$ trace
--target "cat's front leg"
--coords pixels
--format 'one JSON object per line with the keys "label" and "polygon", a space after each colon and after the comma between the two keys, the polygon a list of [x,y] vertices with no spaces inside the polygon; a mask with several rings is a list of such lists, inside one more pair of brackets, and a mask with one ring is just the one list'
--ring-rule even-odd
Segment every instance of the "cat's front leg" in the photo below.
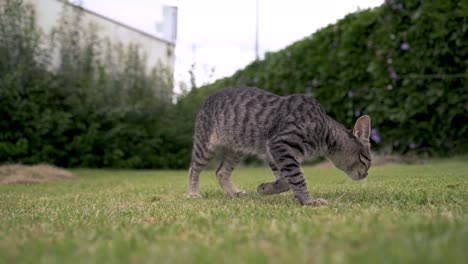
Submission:
{"label": "cat's front leg", "polygon": [[282,193],[287,191],[291,189],[290,188],[288,184],[285,180],[277,180],[273,182],[267,182],[260,184],[257,188],[257,193],[261,195],[270,195]]}
{"label": "cat's front leg", "polygon": [[285,179],[281,177],[279,170],[274,161],[269,161],[268,164],[270,167],[276,179],[276,181],[271,182],[267,182],[260,184],[257,188],[257,193],[261,195],[270,195],[277,194],[288,191],[290,190],[289,186]]}
{"label": "cat's front leg", "polygon": [[304,205],[307,205],[315,207],[326,205],[328,204],[328,201],[322,198],[313,198],[311,199],[306,201],[306,202],[300,204]]}
{"label": "cat's front leg", "polygon": [[295,198],[297,198],[302,205],[320,206],[326,204],[326,201],[322,199],[313,199],[307,188],[307,184],[298,160],[296,158],[298,151],[293,147],[298,144],[282,139],[281,140],[273,141],[269,147],[269,153],[272,160],[278,168],[281,178],[285,180],[294,194]]}

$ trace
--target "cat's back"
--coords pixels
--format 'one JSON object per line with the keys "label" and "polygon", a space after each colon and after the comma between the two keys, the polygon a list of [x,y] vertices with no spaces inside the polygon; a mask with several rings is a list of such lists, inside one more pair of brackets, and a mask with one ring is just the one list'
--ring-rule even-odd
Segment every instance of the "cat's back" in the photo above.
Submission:
{"label": "cat's back", "polygon": [[214,122],[219,127],[244,126],[255,125],[262,129],[266,129],[275,122],[278,122],[287,116],[298,116],[302,122],[306,116],[310,119],[315,119],[313,115],[325,115],[325,111],[318,101],[311,97],[303,94],[296,94],[284,96],[279,96],[261,89],[253,87],[232,87],[219,90],[208,97],[200,109],[199,116],[204,116],[208,122]]}
{"label": "cat's back", "polygon": [[[240,120],[239,119],[247,116],[247,118],[252,117],[253,114],[277,107],[282,98],[279,96],[255,87],[228,87],[220,90],[210,95],[204,102],[199,111],[199,116],[206,116],[211,122],[220,119],[224,119],[223,125],[239,125]],[[262,121],[258,119],[255,121],[259,122]],[[228,123],[227,120],[233,121]]]}
{"label": "cat's back", "polygon": [[[284,96],[280,96],[255,87],[231,87],[222,89],[210,95],[205,101],[201,108],[201,111],[213,113],[217,115],[232,112],[242,115],[246,113],[255,113],[260,111],[262,112],[271,110],[275,110],[274,115],[279,116],[289,115],[292,113],[302,114],[311,110],[314,112],[318,112],[321,114],[325,114],[325,110],[319,102],[313,98],[304,94],[295,94]],[[263,117],[268,117],[268,115],[264,115]]]}
{"label": "cat's back", "polygon": [[202,129],[197,132],[202,133],[209,133],[216,144],[242,146],[243,149],[247,146],[258,149],[273,126],[278,123],[280,116],[276,110],[282,102],[283,97],[265,91],[258,88],[248,87],[233,87],[231,88],[225,88],[214,93],[207,98],[197,114],[197,127]]}
{"label": "cat's back", "polygon": [[205,101],[205,103],[216,102],[222,102],[230,104],[228,105],[233,105],[247,102],[251,100],[255,100],[258,102],[267,100],[269,101],[273,100],[277,100],[281,97],[274,94],[258,88],[254,87],[227,87],[229,88],[224,88],[210,95]]}
{"label": "cat's back", "polygon": [[201,135],[215,145],[224,146],[245,152],[254,153],[261,153],[265,151],[265,143],[270,139],[282,131],[292,123],[305,125],[311,122],[322,121],[325,114],[322,107],[316,100],[305,95],[297,94],[285,96],[279,96],[257,88],[243,87],[237,88],[225,88],[214,93],[207,98],[198,113],[196,124],[196,134]]}

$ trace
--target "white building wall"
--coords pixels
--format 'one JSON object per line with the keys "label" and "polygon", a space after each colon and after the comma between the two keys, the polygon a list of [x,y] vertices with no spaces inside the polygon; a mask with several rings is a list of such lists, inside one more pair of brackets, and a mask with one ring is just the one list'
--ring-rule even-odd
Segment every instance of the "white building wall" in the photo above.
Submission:
{"label": "white building wall", "polygon": [[[174,72],[174,64],[175,56],[174,51],[175,45],[168,41],[157,38],[147,33],[138,30],[88,10],[84,9],[82,13],[82,19],[83,25],[93,24],[98,30],[100,36],[104,38],[108,38],[112,43],[116,43],[120,42],[125,45],[133,44],[137,44],[144,50],[148,57],[148,71],[160,62],[172,72]],[[62,11],[65,6],[71,10],[75,6],[61,0],[28,0],[35,7],[37,19],[37,23],[45,33],[49,33],[59,22]]]}

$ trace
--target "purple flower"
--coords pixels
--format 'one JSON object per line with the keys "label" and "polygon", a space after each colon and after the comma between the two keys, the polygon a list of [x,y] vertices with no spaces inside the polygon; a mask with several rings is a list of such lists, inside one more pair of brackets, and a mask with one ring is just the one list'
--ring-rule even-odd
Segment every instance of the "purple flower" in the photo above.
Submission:
{"label": "purple flower", "polygon": [[404,51],[409,50],[410,49],[410,45],[406,42],[405,42],[401,44],[400,49]]}
{"label": "purple flower", "polygon": [[335,48],[338,46],[338,43],[335,41],[332,42],[332,47]]}
{"label": "purple flower", "polygon": [[358,110],[354,110],[356,111],[354,113],[355,117],[359,117],[361,114],[362,113]]}
{"label": "purple flower", "polygon": [[314,86],[318,86],[319,83],[318,80],[314,78],[312,82],[313,87]]}
{"label": "purple flower", "polygon": [[349,91],[347,94],[348,97],[351,98],[355,95],[354,94],[352,91]]}
{"label": "purple flower", "polygon": [[403,8],[403,4],[401,3],[399,3],[395,5],[395,9],[400,10],[404,9]]}
{"label": "purple flower", "polygon": [[410,143],[409,145],[410,149],[414,149],[418,146],[414,143]]}
{"label": "purple flower", "polygon": [[395,71],[393,67],[391,66],[389,66],[388,69],[388,71],[392,80],[396,80],[398,77],[398,76]]}
{"label": "purple flower", "polygon": [[371,138],[374,142],[378,143],[382,141],[381,140],[380,135],[379,135],[377,130],[374,128],[372,129],[371,130]]}

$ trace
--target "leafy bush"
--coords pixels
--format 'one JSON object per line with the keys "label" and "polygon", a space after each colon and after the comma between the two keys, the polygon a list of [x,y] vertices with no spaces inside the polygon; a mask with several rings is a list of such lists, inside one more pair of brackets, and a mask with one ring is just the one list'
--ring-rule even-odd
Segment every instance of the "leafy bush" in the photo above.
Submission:
{"label": "leafy bush", "polygon": [[467,152],[468,118],[467,112],[468,90],[468,47],[466,37],[468,33],[468,4],[464,1],[434,1],[412,0],[401,2],[389,0],[380,7],[351,14],[334,24],[326,27],[278,52],[266,54],[264,59],[252,63],[232,76],[218,81],[213,84],[194,91],[180,103],[194,106],[213,91],[225,86],[238,85],[256,86],[280,95],[310,92],[323,104],[331,116],[350,127],[359,115],[371,114],[373,124],[372,139],[376,151],[401,153],[414,152],[432,155],[450,155]]}
{"label": "leafy bush", "polygon": [[[162,138],[167,137],[168,117],[172,110],[172,79],[170,72],[160,66],[155,68],[148,73],[146,69],[146,56],[137,45],[124,46],[99,37],[98,33],[92,26],[86,27],[81,21],[80,9],[64,9],[61,20],[48,39],[35,25],[34,9],[18,0],[10,0],[0,6],[0,116],[0,161],[30,163],[47,162],[68,167],[122,167],[131,168],[168,167],[175,166],[166,162],[166,157],[174,152],[171,145],[164,142]],[[52,54],[58,54],[58,66],[51,62]]]}
{"label": "leafy bush", "polygon": [[[401,153],[414,152],[432,155],[450,155],[467,152],[468,118],[468,47],[466,39],[468,32],[468,4],[464,1],[434,1],[410,0],[400,3],[390,0],[380,7],[351,14],[278,52],[266,54],[264,59],[255,61],[233,75],[179,97],[177,105],[172,103],[172,79],[169,72],[160,66],[145,72],[146,56],[137,45],[124,46],[101,38],[95,28],[82,25],[79,10],[64,10],[60,23],[50,36],[43,33],[34,25],[34,10],[19,0],[8,0],[0,5],[0,127],[0,162],[21,162],[27,164],[45,162],[67,167],[174,168],[187,168],[190,158],[192,133],[196,112],[203,99],[214,91],[227,86],[240,85],[257,86],[280,95],[309,92],[325,106],[331,116],[350,127],[358,115],[370,114],[373,122],[372,140],[376,151]],[[52,63],[53,54],[58,54],[59,65]]]}

